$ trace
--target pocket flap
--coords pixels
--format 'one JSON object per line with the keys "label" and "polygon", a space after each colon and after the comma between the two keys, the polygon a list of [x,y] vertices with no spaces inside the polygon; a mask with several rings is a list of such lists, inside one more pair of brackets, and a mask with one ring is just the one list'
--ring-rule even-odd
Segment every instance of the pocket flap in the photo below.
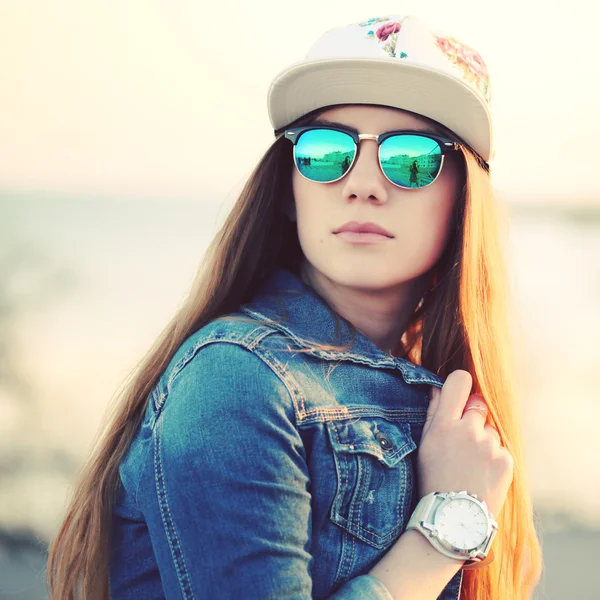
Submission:
{"label": "pocket flap", "polygon": [[390,467],[396,465],[400,460],[417,447],[411,436],[410,424],[406,423],[394,422],[378,417],[362,417],[357,420],[351,421],[328,421],[327,425],[329,429],[332,446],[336,452],[342,452],[351,454],[366,453],[373,455],[380,461]]}

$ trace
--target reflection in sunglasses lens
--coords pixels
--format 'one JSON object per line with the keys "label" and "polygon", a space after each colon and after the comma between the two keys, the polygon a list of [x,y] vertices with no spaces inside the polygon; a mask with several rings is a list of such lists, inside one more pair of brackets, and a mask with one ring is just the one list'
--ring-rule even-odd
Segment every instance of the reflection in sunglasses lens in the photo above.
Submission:
{"label": "reflection in sunglasses lens", "polygon": [[333,130],[322,129],[308,130],[301,134],[295,147],[295,160],[299,171],[308,179],[319,182],[330,182],[338,179],[344,175],[353,161],[355,150],[355,143],[351,136],[345,133]]}
{"label": "reflection in sunglasses lens", "polygon": [[403,187],[412,188],[423,187],[433,182],[437,176],[441,167],[442,159],[441,148],[435,140],[419,135],[399,134],[386,139],[380,146],[380,159],[382,168],[387,177],[394,183]]}

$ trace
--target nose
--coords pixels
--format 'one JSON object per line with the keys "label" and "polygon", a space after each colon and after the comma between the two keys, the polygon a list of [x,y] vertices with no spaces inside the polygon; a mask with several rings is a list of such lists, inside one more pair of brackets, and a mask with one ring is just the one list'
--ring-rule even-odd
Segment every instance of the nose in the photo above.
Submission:
{"label": "nose", "polygon": [[378,149],[377,142],[373,139],[360,139],[358,154],[350,170],[344,178],[343,195],[348,201],[357,200],[363,200],[378,204],[386,203],[388,198],[387,185],[387,180],[381,170],[378,159]]}

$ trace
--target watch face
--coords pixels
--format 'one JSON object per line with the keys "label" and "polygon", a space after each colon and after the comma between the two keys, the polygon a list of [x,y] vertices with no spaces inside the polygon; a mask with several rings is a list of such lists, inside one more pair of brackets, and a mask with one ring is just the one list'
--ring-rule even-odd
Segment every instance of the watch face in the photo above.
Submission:
{"label": "watch face", "polygon": [[473,501],[465,498],[456,498],[446,503],[436,515],[436,527],[438,531],[438,539],[448,545],[461,550],[471,550],[481,545],[488,535],[488,524],[487,517],[480,505]]}

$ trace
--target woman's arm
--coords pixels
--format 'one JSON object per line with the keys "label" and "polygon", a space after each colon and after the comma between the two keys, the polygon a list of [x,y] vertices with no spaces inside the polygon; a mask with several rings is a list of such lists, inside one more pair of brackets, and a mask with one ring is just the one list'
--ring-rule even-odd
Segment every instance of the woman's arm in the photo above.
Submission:
{"label": "woman's arm", "polygon": [[[293,400],[281,380],[261,358],[244,348],[230,343],[215,343],[204,347],[179,370],[170,376],[166,398],[153,430],[153,454],[149,457],[148,476],[143,479],[138,490],[138,503],[145,514],[167,599],[182,598],[311,599],[313,590],[311,572],[311,496],[309,492],[309,475],[302,440],[295,426]],[[381,580],[369,575],[363,575],[347,582],[332,596],[337,600],[372,599],[393,600]]]}
{"label": "woman's arm", "polygon": [[411,529],[403,533],[380,561],[368,573],[378,578],[385,585],[393,599],[430,600],[435,600],[455,574],[456,574],[465,562],[447,557],[436,550],[425,538],[420,532]]}

